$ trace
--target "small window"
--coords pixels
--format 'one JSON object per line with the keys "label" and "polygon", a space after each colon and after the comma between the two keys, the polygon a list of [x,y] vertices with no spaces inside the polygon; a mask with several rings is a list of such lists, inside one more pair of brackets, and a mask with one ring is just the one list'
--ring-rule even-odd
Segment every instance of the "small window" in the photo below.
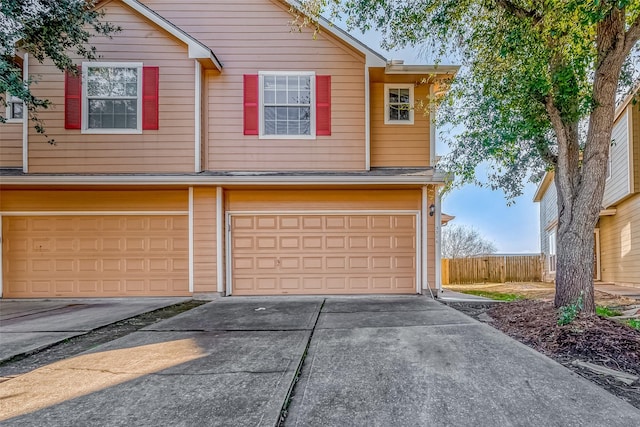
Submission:
{"label": "small window", "polygon": [[549,238],[548,259],[548,266],[549,272],[556,272],[556,260],[557,262],[556,253],[556,231],[554,230],[549,233],[548,240]]}
{"label": "small window", "polygon": [[87,132],[102,133],[136,133],[141,131],[142,81],[142,64],[136,63],[123,63],[119,64],[101,63],[84,63],[82,68],[83,72],[83,106],[82,110],[83,130]]}
{"label": "small window", "polygon": [[260,102],[260,138],[314,138],[316,133],[315,126],[315,74],[311,72],[300,73],[276,72],[260,72],[260,88],[259,92]]}
{"label": "small window", "polygon": [[7,94],[8,103],[7,101],[6,116],[7,121],[21,121],[24,117],[24,105],[22,100],[16,97]]}
{"label": "small window", "polygon": [[385,124],[414,124],[414,84],[385,84],[384,88],[385,92]]}

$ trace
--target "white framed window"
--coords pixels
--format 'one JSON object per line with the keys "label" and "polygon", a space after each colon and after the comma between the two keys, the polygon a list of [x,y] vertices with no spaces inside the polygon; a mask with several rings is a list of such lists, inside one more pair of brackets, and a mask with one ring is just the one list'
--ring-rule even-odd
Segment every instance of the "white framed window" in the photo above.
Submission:
{"label": "white framed window", "polygon": [[409,125],[414,123],[414,84],[384,84],[384,105],[385,111],[384,124],[407,124]]}
{"label": "white framed window", "polygon": [[550,231],[548,238],[549,247],[548,248],[548,268],[549,272],[556,272],[556,264],[557,260],[556,253],[556,229]]}
{"label": "white framed window", "polygon": [[22,100],[14,96],[7,94],[6,96],[7,102],[5,119],[6,118],[8,122],[21,122],[24,117],[24,104]]}
{"label": "white framed window", "polygon": [[82,132],[87,133],[142,133],[142,63],[92,63],[84,62],[82,66]]}
{"label": "white framed window", "polygon": [[315,72],[294,72],[282,71],[274,72],[260,71],[259,76],[259,137],[265,139],[314,139],[316,135]]}
{"label": "white framed window", "polygon": [[608,180],[610,179],[612,175],[613,161],[613,148],[612,150],[613,144],[612,147],[610,147],[609,155],[608,156],[607,165],[606,180]]}

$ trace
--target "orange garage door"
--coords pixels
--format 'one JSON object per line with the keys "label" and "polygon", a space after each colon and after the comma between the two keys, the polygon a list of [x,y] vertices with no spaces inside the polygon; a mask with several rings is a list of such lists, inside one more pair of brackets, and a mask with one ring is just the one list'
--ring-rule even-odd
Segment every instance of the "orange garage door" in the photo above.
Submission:
{"label": "orange garage door", "polygon": [[232,291],[234,295],[325,294],[416,293],[416,216],[412,214],[337,215],[231,214],[231,250],[232,268],[231,275]]}
{"label": "orange garage door", "polygon": [[177,296],[188,295],[188,220],[186,216],[49,216],[15,217],[8,216],[3,218],[3,298],[81,297],[142,296]]}

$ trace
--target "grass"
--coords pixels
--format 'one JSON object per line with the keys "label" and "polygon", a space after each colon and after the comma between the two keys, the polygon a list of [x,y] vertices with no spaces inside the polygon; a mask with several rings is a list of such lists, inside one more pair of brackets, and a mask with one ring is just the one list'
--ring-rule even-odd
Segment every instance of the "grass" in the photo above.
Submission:
{"label": "grass", "polygon": [[605,306],[596,306],[596,313],[598,316],[605,317],[609,317],[620,316],[622,313],[618,311]]}
{"label": "grass", "polygon": [[489,291],[475,290],[460,290],[461,293],[473,295],[492,299],[502,301],[515,301],[525,299],[524,295],[512,293],[506,293]]}
{"label": "grass", "polygon": [[629,326],[635,329],[640,330],[640,319],[630,319],[625,322],[628,326]]}

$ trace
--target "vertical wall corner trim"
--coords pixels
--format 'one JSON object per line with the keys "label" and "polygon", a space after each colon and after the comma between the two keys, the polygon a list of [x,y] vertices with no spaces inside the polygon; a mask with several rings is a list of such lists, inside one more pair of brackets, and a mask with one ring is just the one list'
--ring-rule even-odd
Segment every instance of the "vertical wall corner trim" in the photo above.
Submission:
{"label": "vertical wall corner trim", "polygon": [[224,244],[223,246],[224,238],[224,210],[223,187],[217,187],[216,190],[216,255],[217,277],[217,292],[221,293],[224,292],[225,264],[224,259]]}
{"label": "vertical wall corner trim", "polygon": [[195,101],[194,108],[194,169],[197,174],[202,171],[201,151],[202,149],[202,66],[198,60],[194,60],[195,66],[195,84],[194,97]]}
{"label": "vertical wall corner trim", "polygon": [[189,187],[188,194],[188,259],[189,267],[188,276],[189,292],[194,293],[194,191],[193,187]]}
{"label": "vertical wall corner trim", "polygon": [[442,199],[442,195],[441,191],[437,191],[435,205],[436,207],[435,216],[435,282],[436,280],[435,287],[439,292],[442,288],[441,254],[442,215],[441,206]]}
{"label": "vertical wall corner trim", "polygon": [[427,186],[422,186],[421,203],[421,213],[420,211],[421,228],[419,237],[420,239],[419,245],[421,249],[420,257],[419,261],[421,274],[420,280],[421,280],[420,286],[421,290],[429,288],[428,277],[428,259],[427,254],[428,248],[427,244],[428,238],[428,228],[427,224],[428,208],[428,197]]}

